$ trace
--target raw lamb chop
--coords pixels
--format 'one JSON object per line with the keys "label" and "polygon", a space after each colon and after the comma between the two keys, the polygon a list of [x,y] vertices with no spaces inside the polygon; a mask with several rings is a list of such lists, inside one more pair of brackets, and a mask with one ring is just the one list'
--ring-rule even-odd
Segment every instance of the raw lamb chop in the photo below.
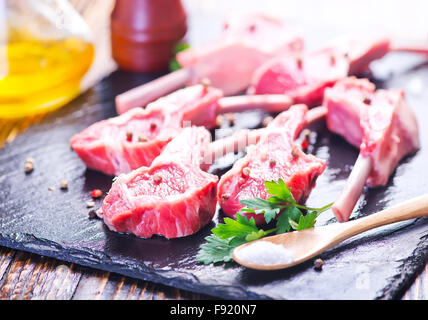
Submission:
{"label": "raw lamb chop", "polygon": [[358,79],[354,77],[348,77],[339,81],[331,88],[326,89],[323,102],[323,106],[327,108],[328,114],[326,120],[327,126],[330,131],[344,137],[349,143],[359,149],[363,138],[363,130],[360,121],[360,110],[364,104],[369,102],[376,89],[374,84],[366,79]]}
{"label": "raw lamb chop", "polygon": [[187,236],[195,233],[212,220],[216,209],[216,192],[218,177],[202,170],[200,161],[211,139],[210,133],[202,127],[190,127],[182,130],[180,134],[169,143],[160,156],[155,159],[150,167],[142,167],[127,174],[120,175],[114,182],[98,214],[112,231],[131,233],[141,237],[149,238],[155,235],[161,235],[169,239]]}
{"label": "raw lamb chop", "polygon": [[89,168],[100,171],[109,175],[116,175],[129,172],[142,166],[149,166],[171,140],[181,132],[183,121],[191,121],[197,125],[211,124],[215,121],[217,101],[222,95],[221,91],[213,88],[205,88],[201,86],[194,86],[176,92],[153,103],[146,109],[137,108],[117,117],[95,123],[80,133],[71,138],[71,146],[82,160]]}
{"label": "raw lamb chop", "polygon": [[[265,181],[278,181],[281,177],[290,189],[297,202],[302,203],[306,200],[315,184],[317,177],[325,170],[326,162],[311,155],[305,155],[293,142],[306,123],[307,106],[303,105],[294,105],[287,111],[282,113],[275,118],[262,134],[257,145],[248,148],[247,155],[236,162],[231,170],[222,176],[218,186],[218,201],[224,213],[232,217],[244,206],[238,201],[256,197],[267,199],[267,195],[264,184]],[[248,218],[253,217],[258,224],[264,223],[264,216],[246,213]]]}
{"label": "raw lamb chop", "polygon": [[333,39],[328,47],[338,51],[345,55],[349,63],[349,75],[360,75],[368,72],[370,63],[374,61],[382,58],[387,54],[392,51],[392,38],[382,35],[369,35],[365,34],[365,35],[344,36]]}
{"label": "raw lamb chop", "polygon": [[116,107],[119,114],[136,107],[142,107],[154,100],[187,84],[198,84],[203,78],[208,78],[214,86],[222,90],[225,95],[237,94],[245,90],[250,84],[253,71],[272,57],[302,50],[304,41],[297,31],[278,20],[262,14],[252,14],[232,19],[225,24],[225,31],[219,39],[211,44],[202,48],[185,50],[177,55],[177,59],[184,68],[117,96],[116,101]]}
{"label": "raw lamb chop", "polygon": [[137,108],[129,111],[117,117],[102,121],[94,124],[80,133],[72,137],[71,142],[72,147],[89,168],[101,171],[109,175],[116,175],[129,172],[142,166],[149,166],[155,157],[159,155],[163,149],[182,129],[183,125],[196,125],[211,128],[216,125],[216,118],[218,114],[230,112],[237,112],[250,109],[261,108],[269,112],[276,112],[288,109],[292,101],[288,97],[283,95],[249,96],[222,98],[222,92],[212,87],[201,85],[196,85],[179,90],[148,105],[146,109]]}
{"label": "raw lamb chop", "polygon": [[390,42],[389,38],[381,37],[343,37],[335,40],[332,45],[324,49],[294,57],[289,55],[272,59],[255,71],[251,86],[247,92],[258,94],[285,94],[293,98],[295,103],[305,103],[310,107],[319,105],[322,101],[325,89],[334,85],[338,80],[342,79],[350,74],[358,74],[362,72],[367,71],[369,63],[384,56],[390,49]]}
{"label": "raw lamb chop", "polygon": [[266,63],[254,72],[253,85],[247,92],[260,95],[261,94],[285,94],[291,97],[295,103],[303,103],[309,106],[316,106],[321,104],[325,88],[332,86],[338,80],[347,76],[349,69],[349,64],[348,60],[340,51],[332,49],[325,49],[315,52],[299,55],[289,55],[273,59]]}
{"label": "raw lamb chop", "polygon": [[375,90],[374,85],[364,79],[347,78],[341,81],[334,87],[326,91],[324,105],[328,108],[327,123],[329,129],[344,136],[346,140],[355,146],[360,147],[360,154],[344,188],[332,208],[338,221],[342,222],[347,221],[366,184],[370,187],[385,186],[390,176],[393,172],[401,159],[419,149],[419,137],[417,120],[412,110],[405,100],[403,90]]}

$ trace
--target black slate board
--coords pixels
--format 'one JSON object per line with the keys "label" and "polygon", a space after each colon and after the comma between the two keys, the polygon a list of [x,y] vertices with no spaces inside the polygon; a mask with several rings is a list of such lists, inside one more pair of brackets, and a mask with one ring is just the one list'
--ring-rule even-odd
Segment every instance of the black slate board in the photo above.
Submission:
{"label": "black slate board", "polygon": [[[320,256],[326,263],[320,273],[312,269],[312,260],[291,269],[273,272],[256,272],[232,264],[224,266],[202,265],[195,262],[195,256],[201,243],[222,216],[219,212],[212,223],[195,235],[183,239],[167,240],[160,237],[142,239],[109,231],[101,220],[89,220],[85,202],[90,199],[89,191],[97,187],[108,192],[112,178],[87,169],[69,146],[69,137],[95,122],[114,115],[114,97],[119,93],[151,79],[151,76],[135,75],[117,71],[64,108],[30,129],[0,151],[0,245],[27,251],[121,274],[227,299],[350,299],[399,298],[427,262],[428,218],[399,223],[359,235]],[[385,188],[366,190],[358,203],[356,216],[364,216],[428,191],[428,175],[426,167],[428,156],[428,131],[424,125],[428,115],[428,91],[420,90],[420,85],[428,85],[428,65],[411,55],[394,54],[374,66],[378,87],[396,87],[409,88],[407,96],[419,119],[422,148],[416,155],[407,158],[402,162]],[[322,122],[312,128],[316,133],[309,151],[328,162],[328,169],[319,179],[317,185],[307,203],[315,206],[334,201],[349,174],[358,152],[339,137],[330,134]],[[217,136],[225,135],[241,127],[259,127],[263,114],[252,112],[236,116],[235,127],[224,126]],[[221,174],[240,154],[218,161],[212,168],[213,173]],[[26,176],[23,168],[24,160],[30,155],[36,160],[34,172]],[[325,213],[320,218],[319,225],[334,222],[332,213]],[[64,178],[69,180],[69,191],[59,190],[59,181]],[[48,186],[56,186],[56,191],[48,191]]]}

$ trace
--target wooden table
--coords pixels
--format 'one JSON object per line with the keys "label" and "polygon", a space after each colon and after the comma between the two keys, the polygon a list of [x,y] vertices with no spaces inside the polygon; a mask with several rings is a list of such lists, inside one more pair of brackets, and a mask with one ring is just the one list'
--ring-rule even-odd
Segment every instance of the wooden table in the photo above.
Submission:
{"label": "wooden table", "polygon": [[[170,299],[178,300],[199,299],[212,299],[212,297],[193,293],[149,282],[129,278],[103,271],[95,270],[77,265],[6,248],[0,247],[0,299],[4,300],[39,299],[87,300],[91,299],[141,299],[145,300]],[[83,15],[96,35],[108,35],[108,17],[114,0],[70,0],[76,9]],[[109,36],[96,36],[97,54],[94,65],[85,80],[85,86],[90,86],[116,67],[110,56]],[[31,125],[41,120],[44,116],[38,116],[25,119],[10,121],[0,120],[0,147],[4,144],[10,142],[21,132]],[[422,273],[402,298],[408,300],[426,300],[428,296],[428,264]]]}

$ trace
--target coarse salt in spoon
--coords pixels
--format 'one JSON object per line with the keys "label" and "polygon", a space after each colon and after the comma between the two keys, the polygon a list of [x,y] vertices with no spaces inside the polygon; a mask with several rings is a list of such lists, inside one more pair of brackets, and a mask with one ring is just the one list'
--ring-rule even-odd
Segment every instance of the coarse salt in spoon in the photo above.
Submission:
{"label": "coarse salt in spoon", "polygon": [[248,268],[260,270],[275,270],[287,268],[301,263],[318,255],[330,248],[351,237],[368,230],[385,225],[405,220],[428,216],[428,193],[366,217],[344,223],[337,223],[325,226],[308,229],[300,231],[296,231],[268,237],[255,241],[244,244],[234,249],[233,253],[233,257],[236,262]]}

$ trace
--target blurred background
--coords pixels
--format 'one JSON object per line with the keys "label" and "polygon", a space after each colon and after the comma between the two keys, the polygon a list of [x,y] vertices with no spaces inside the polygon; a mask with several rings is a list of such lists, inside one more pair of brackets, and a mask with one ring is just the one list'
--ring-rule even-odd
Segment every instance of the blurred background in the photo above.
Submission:
{"label": "blurred background", "polygon": [[426,17],[428,10],[428,1],[422,0],[361,0],[357,1],[349,0],[237,0],[231,1],[225,0],[182,0],[191,18],[190,22],[189,39],[203,42],[203,30],[197,28],[198,21],[209,19],[217,20],[220,24],[224,16],[257,11],[262,11],[290,22],[299,25],[307,36],[316,33],[309,45],[320,45],[320,42],[332,36],[341,34],[344,30],[348,32],[386,32],[401,38],[421,40],[428,41],[428,21]]}
{"label": "blurred background", "polygon": [[[309,48],[320,46],[329,39],[344,32],[384,32],[395,36],[400,39],[415,41],[428,41],[428,20],[426,16],[428,9],[428,1],[422,0],[296,0],[181,0],[188,16],[188,29],[185,39],[194,46],[200,46],[213,40],[204,33],[204,29],[199,27],[202,22],[210,21],[220,34],[225,18],[232,15],[260,11],[276,16],[299,26],[303,31]],[[97,36],[96,40],[97,50],[93,70],[88,77],[88,83],[92,83],[100,72],[98,65],[102,64],[107,71],[114,68],[114,62],[111,57],[109,30],[110,14],[116,0],[70,0],[71,4],[81,13],[91,29]]]}
{"label": "blurred background", "polygon": [[[185,33],[183,41],[193,47],[199,47],[212,41],[220,34],[225,20],[230,16],[254,12],[263,12],[279,18],[300,29],[305,39],[305,48],[310,49],[324,46],[326,42],[338,35],[367,32],[389,34],[399,41],[428,44],[428,20],[426,16],[428,1],[424,0],[274,0],[130,0],[0,0],[0,129],[0,145],[13,140],[17,134],[49,112],[62,106],[95,84],[118,67],[111,50],[111,30],[112,12],[115,6],[123,13],[132,14],[143,36],[154,37],[159,36],[153,31],[157,23],[165,24],[169,18],[179,14],[176,6],[183,6],[186,17],[187,32],[177,30],[178,25],[170,25],[168,33],[175,33],[175,44]],[[119,28],[117,32],[120,36],[131,37],[133,32]],[[149,9],[160,5],[164,3],[157,16],[150,13]]]}
{"label": "blurred background", "polygon": [[[155,28],[156,20],[162,20],[166,15],[174,16],[177,5],[180,1],[114,0],[0,0],[0,56],[0,118],[21,117],[52,110],[64,104],[114,70],[117,66],[112,56],[110,31],[111,13],[115,5],[122,8],[117,12],[130,11],[144,32],[150,28]],[[225,19],[229,16],[260,11],[279,18],[290,24],[298,26],[303,32],[306,48],[311,49],[323,46],[329,39],[345,33],[366,32],[386,33],[392,35],[395,39],[421,43],[428,42],[428,20],[425,15],[428,10],[428,0],[362,0],[358,1],[346,0],[182,0],[181,3],[187,15],[187,32],[183,40],[195,48],[210,42],[221,32]],[[162,15],[150,20],[150,8],[163,2]],[[77,38],[85,41],[77,43],[70,41],[60,44],[49,42],[52,38],[59,39],[62,35],[64,39]],[[23,46],[30,33],[33,37],[50,39],[36,46],[33,38]],[[37,15],[45,15],[52,25],[47,27],[38,21]],[[58,88],[53,91],[42,84],[54,83]],[[6,45],[8,38],[16,42],[16,46]],[[32,101],[19,101],[32,94]],[[124,36],[129,36],[129,30],[120,29]],[[68,50],[68,56],[57,54]],[[44,95],[35,96],[42,88]],[[52,11],[48,13],[47,7],[52,7]],[[95,50],[90,46],[83,48],[88,44],[94,46]],[[203,27],[209,25],[210,31]],[[25,83],[26,90],[22,89]]]}
{"label": "blurred background", "polygon": [[[200,46],[213,40],[200,26],[206,24],[207,20],[220,33],[225,19],[229,16],[261,11],[279,18],[296,25],[303,31],[308,48],[312,48],[322,46],[324,42],[335,36],[350,32],[380,32],[393,35],[397,38],[416,42],[423,41],[428,43],[428,20],[425,15],[428,10],[428,1],[423,0],[301,0],[181,0],[188,16],[188,29],[185,39],[194,46]],[[109,51],[108,40],[105,34],[109,29],[106,25],[109,21],[109,13],[114,5],[115,0],[70,0],[77,10],[82,13],[94,33],[98,35],[97,40],[104,49],[96,55],[106,57]],[[100,8],[96,12],[90,9],[95,7]],[[102,38],[106,42],[101,42]]]}

